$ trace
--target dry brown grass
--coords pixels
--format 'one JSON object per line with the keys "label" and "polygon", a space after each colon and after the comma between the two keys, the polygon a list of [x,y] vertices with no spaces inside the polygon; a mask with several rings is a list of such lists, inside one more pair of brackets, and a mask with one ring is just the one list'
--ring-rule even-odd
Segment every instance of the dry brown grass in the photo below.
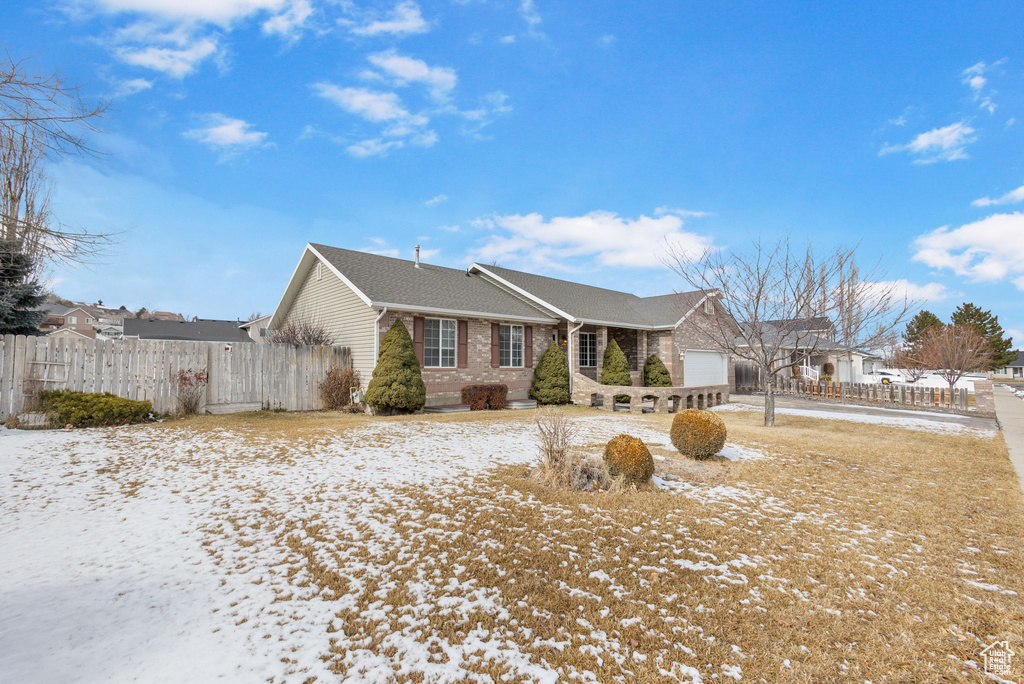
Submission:
{"label": "dry brown grass", "polygon": [[[968,664],[989,641],[1006,639],[1017,653],[1024,653],[1024,598],[1024,555],[1024,502],[1003,441],[779,415],[776,428],[764,429],[759,413],[723,413],[731,441],[760,447],[773,457],[741,462],[658,461],[658,471],[680,473],[692,484],[687,493],[576,493],[532,483],[518,465],[483,474],[462,488],[402,487],[395,499],[375,507],[373,491],[360,493],[363,511],[372,513],[360,544],[319,522],[265,511],[266,527],[275,531],[277,545],[299,560],[289,571],[298,590],[342,598],[332,631],[332,653],[323,655],[335,673],[355,675],[355,652],[394,659],[395,682],[427,681],[422,671],[404,672],[395,634],[418,640],[443,663],[447,657],[440,643],[469,645],[475,637],[523,654],[566,677],[572,672],[591,672],[595,681],[675,682],[666,672],[677,662],[728,681],[721,665],[740,666],[745,681],[790,682],[981,682],[984,676]],[[377,421],[402,422],[425,417],[376,418],[339,414],[247,414],[236,416],[196,417],[166,425],[166,429],[230,429],[244,434],[307,442]],[[530,681],[529,675],[480,648],[479,657],[462,664],[466,670],[512,681]],[[465,423],[533,420],[533,411],[432,416],[431,421]],[[407,532],[399,543],[373,544],[373,520]],[[667,434],[671,416],[644,416],[643,420],[664,428],[666,444],[652,447],[655,455],[672,456]],[[229,538],[249,528],[225,526],[221,533]],[[444,609],[446,596],[466,609]],[[569,415],[596,415],[590,410],[569,408]],[[235,546],[254,544],[242,535]],[[484,609],[488,600],[502,609]]]}

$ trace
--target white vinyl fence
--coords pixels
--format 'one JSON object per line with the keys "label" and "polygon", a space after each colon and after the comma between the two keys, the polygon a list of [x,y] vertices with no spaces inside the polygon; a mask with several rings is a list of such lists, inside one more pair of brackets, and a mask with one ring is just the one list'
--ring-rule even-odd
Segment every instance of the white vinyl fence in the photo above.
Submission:
{"label": "white vinyl fence", "polygon": [[281,409],[289,411],[318,410],[322,407],[318,385],[332,365],[343,367],[351,364],[349,349],[342,347],[295,347],[281,344],[124,340],[99,340],[5,335],[0,340],[0,417],[19,414],[32,409],[39,392],[48,389],[69,389],[87,392],[107,392],[125,398],[150,401],[157,412],[172,412],[178,409],[175,377],[179,371],[208,371],[209,377],[201,412],[224,413],[264,409]]}

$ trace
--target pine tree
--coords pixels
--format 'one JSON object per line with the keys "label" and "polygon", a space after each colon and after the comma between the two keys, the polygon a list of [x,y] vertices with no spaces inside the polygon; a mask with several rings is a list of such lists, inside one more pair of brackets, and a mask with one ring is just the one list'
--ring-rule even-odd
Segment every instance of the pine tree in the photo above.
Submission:
{"label": "pine tree", "polygon": [[[607,385],[632,386],[632,379],[627,358],[615,340],[611,339],[606,348],[603,358],[603,365],[601,377],[601,384]],[[616,395],[615,400],[619,402],[629,401],[628,395]]]}
{"label": "pine tree", "polygon": [[972,303],[964,303],[953,312],[951,319],[953,324],[962,325],[973,325],[981,336],[987,340],[991,354],[991,359],[986,370],[994,370],[1006,367],[1009,363],[1018,357],[1013,349],[1013,342],[1012,338],[1005,337],[1005,332],[998,322],[998,317],[992,315],[991,311],[983,310]]}
{"label": "pine tree", "polygon": [[542,356],[535,370],[529,396],[541,404],[566,404],[570,401],[569,380],[569,370],[564,353],[556,343],[552,342]]}
{"label": "pine tree", "polygon": [[657,354],[651,354],[645,361],[643,374],[644,382],[644,386],[651,387],[668,387],[672,386],[672,382],[670,374],[666,366]]}
{"label": "pine tree", "polygon": [[45,312],[36,309],[45,303],[45,295],[40,284],[30,277],[34,266],[31,258],[20,250],[17,242],[9,241],[0,241],[0,334],[27,335],[41,335],[38,327],[46,317]]}
{"label": "pine tree", "polygon": [[365,402],[379,414],[388,414],[419,411],[425,405],[426,393],[419,362],[415,354],[413,343],[405,326],[400,320],[396,319],[381,344],[381,353],[364,397]]}
{"label": "pine tree", "polygon": [[924,331],[929,328],[942,325],[942,321],[936,315],[931,312],[926,310],[921,310],[907,325],[903,337],[905,344],[911,347],[915,347],[920,344]]}

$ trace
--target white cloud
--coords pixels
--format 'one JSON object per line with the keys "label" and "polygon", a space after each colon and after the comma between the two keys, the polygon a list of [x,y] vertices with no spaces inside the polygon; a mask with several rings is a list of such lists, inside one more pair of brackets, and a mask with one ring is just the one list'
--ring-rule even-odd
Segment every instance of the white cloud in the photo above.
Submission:
{"label": "white cloud", "polygon": [[410,0],[406,0],[396,5],[389,18],[371,22],[364,26],[352,28],[352,32],[361,35],[377,35],[382,33],[399,34],[405,34],[423,33],[429,31],[429,25],[423,18],[418,5]]}
{"label": "white cloud", "polygon": [[521,0],[519,8],[519,13],[526,23],[529,35],[541,36],[544,35],[537,30],[542,21],[541,17],[535,6],[534,0]]}
{"label": "white cloud", "polygon": [[436,206],[448,200],[448,196],[444,194],[440,194],[424,202],[425,206]]}
{"label": "white cloud", "polygon": [[161,72],[169,76],[180,79],[192,73],[199,64],[216,53],[219,47],[215,36],[193,36],[190,31],[179,30],[163,33],[152,30],[144,34],[141,26],[135,26],[136,32],[120,31],[120,35],[123,39],[135,34],[137,43],[149,42],[154,44],[119,45],[114,50],[115,56],[124,63]]}
{"label": "white cloud", "polygon": [[100,9],[112,14],[126,12],[155,16],[168,20],[179,21],[183,20],[208,22],[226,26],[233,21],[262,11],[278,12],[287,4],[287,0],[95,0],[94,4]]}
{"label": "white cloud", "polygon": [[574,258],[593,258],[599,265],[613,267],[660,267],[667,242],[686,250],[700,250],[711,246],[711,238],[683,230],[683,220],[674,214],[655,218],[642,215],[635,219],[620,217],[615,212],[595,211],[582,216],[545,218],[539,214],[494,216],[476,220],[473,225],[493,231],[478,248],[471,250],[472,257],[483,262],[500,261],[567,269],[566,260]]}
{"label": "white cloud", "polygon": [[995,214],[980,220],[954,229],[944,226],[918,237],[915,242],[916,252],[912,259],[940,269],[948,268],[959,275],[968,277],[974,281],[993,282],[1010,279],[1018,289],[1024,290],[1024,242],[1021,238],[1024,233],[1024,213],[1017,212],[1010,214]]}
{"label": "white cloud", "polygon": [[984,206],[1008,204],[1024,201],[1024,184],[1022,186],[1010,191],[999,197],[995,198],[986,197],[977,199],[972,202],[972,206]]}
{"label": "white cloud", "polygon": [[129,96],[152,88],[153,84],[151,81],[140,78],[121,80],[112,96],[116,98]]}
{"label": "white cloud", "polygon": [[368,60],[376,66],[399,85],[406,85],[410,83],[423,83],[430,89],[431,95],[435,100],[442,101],[446,100],[457,84],[457,76],[455,70],[444,67],[432,67],[421,60],[400,55],[392,50],[369,56]]}
{"label": "white cloud", "polygon": [[399,96],[394,93],[374,91],[362,88],[340,87],[326,83],[316,83],[314,88],[320,96],[332,102],[340,107],[369,121],[376,122],[399,120],[409,120],[414,118],[407,110],[402,107]]}
{"label": "white cloud", "polygon": [[505,35],[499,39],[499,42],[503,44],[511,44],[516,42],[516,35]]}
{"label": "white cloud", "polygon": [[906,300],[920,302],[935,302],[947,299],[953,295],[943,284],[933,282],[922,285],[911,282],[906,279],[898,279],[898,280],[863,283],[866,293],[869,297],[874,293],[888,295],[897,300]]}
{"label": "white cloud", "polygon": [[988,82],[984,75],[988,71],[1004,63],[1006,59],[1004,58],[990,65],[981,61],[961,72],[961,81],[971,89],[974,101],[978,103],[979,107],[986,110],[991,114],[995,112],[996,106],[991,96],[994,91],[984,92]]}
{"label": "white cloud", "polygon": [[293,0],[284,12],[274,15],[263,23],[262,28],[263,32],[269,35],[276,35],[294,40],[313,14],[313,8],[309,0]]}
{"label": "white cloud", "polygon": [[615,43],[617,39],[615,35],[611,34],[607,34],[598,39],[598,43],[602,46],[606,47],[610,46]]}
{"label": "white cloud", "polygon": [[439,229],[447,232],[461,232],[461,229],[459,225],[443,225],[438,227]]}
{"label": "white cloud", "polygon": [[878,154],[883,155],[898,152],[907,152],[916,156],[915,163],[932,163],[940,161],[950,161],[967,158],[966,146],[976,141],[975,131],[965,120],[941,128],[937,128],[920,134],[907,144],[899,145],[886,144]]}
{"label": "white cloud", "polygon": [[184,132],[185,137],[199,141],[211,148],[227,154],[234,154],[246,149],[262,145],[269,134],[252,129],[254,125],[243,120],[229,117],[219,113],[211,113],[204,117],[206,126]]}
{"label": "white cloud", "polygon": [[674,215],[683,218],[698,218],[713,215],[711,212],[687,210],[665,206],[661,206],[654,209],[655,216]]}

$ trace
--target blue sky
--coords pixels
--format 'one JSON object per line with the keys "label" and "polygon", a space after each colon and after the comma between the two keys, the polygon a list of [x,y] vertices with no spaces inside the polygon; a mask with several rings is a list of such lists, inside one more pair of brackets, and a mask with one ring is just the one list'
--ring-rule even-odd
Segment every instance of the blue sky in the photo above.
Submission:
{"label": "blue sky", "polygon": [[4,45],[40,70],[59,70],[90,97],[111,99],[112,108],[95,143],[107,156],[63,161],[52,167],[55,213],[68,226],[120,233],[118,246],[102,264],[53,270],[56,291],[66,297],[225,318],[272,311],[307,240],[411,258],[413,244],[422,244],[426,261],[460,268],[478,260],[648,295],[685,288],[658,260],[665,239],[687,245],[742,246],[752,234],[810,240],[820,249],[861,240],[863,264],[882,258],[888,274],[943,317],[964,299],[991,309],[1024,344],[1024,96],[1022,3],[862,3],[822,8],[811,3],[555,2],[547,0],[500,0],[350,2],[346,0],[70,0],[63,2],[6,2],[0,9]]}

